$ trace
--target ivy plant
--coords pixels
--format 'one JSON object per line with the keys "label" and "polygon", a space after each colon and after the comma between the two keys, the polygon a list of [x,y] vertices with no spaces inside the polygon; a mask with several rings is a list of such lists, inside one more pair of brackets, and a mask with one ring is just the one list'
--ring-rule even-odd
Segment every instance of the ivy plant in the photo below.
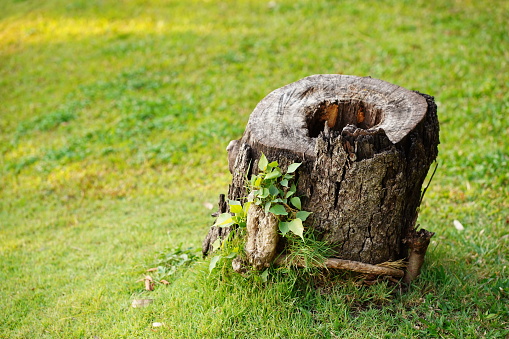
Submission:
{"label": "ivy plant", "polygon": [[[251,177],[247,182],[248,195],[247,200],[243,205],[239,201],[233,200],[229,201],[230,212],[219,215],[213,226],[222,227],[228,227],[236,224],[241,232],[245,229],[247,220],[247,213],[252,203],[264,209],[265,213],[271,213],[277,217],[278,221],[279,230],[282,236],[287,236],[289,231],[304,240],[304,227],[303,223],[309,216],[311,212],[302,210],[302,205],[300,197],[296,196],[297,187],[294,182],[295,176],[295,172],[302,163],[293,163],[287,167],[286,173],[282,171],[277,161],[269,162],[263,152],[258,162],[259,173]],[[209,269],[212,270],[223,256],[219,255],[212,258]],[[213,251],[223,246],[225,241],[218,239],[213,243]],[[223,257],[227,258],[234,258],[238,253],[238,247],[237,250]]]}
{"label": "ivy plant", "polygon": [[293,163],[289,165],[286,174],[282,172],[277,161],[269,162],[263,152],[258,163],[260,172],[256,175],[252,175],[249,185],[250,193],[248,197],[249,201],[264,208],[265,213],[271,213],[277,216],[279,221],[279,230],[284,237],[289,231],[304,239],[303,234],[304,228],[303,223],[312,212],[303,211],[300,197],[296,196],[297,186],[293,183],[295,176],[295,172],[302,163]]}

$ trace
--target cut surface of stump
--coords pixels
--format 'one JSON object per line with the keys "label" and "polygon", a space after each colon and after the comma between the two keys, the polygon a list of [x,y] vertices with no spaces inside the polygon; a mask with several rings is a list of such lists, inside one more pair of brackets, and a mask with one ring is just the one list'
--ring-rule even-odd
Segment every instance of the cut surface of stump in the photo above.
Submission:
{"label": "cut surface of stump", "polygon": [[[344,75],[313,75],[278,89],[266,96],[254,109],[241,139],[232,141],[228,147],[229,168],[233,176],[228,195],[229,199],[243,201],[247,195],[244,179],[256,173],[258,161],[263,152],[270,161],[277,160],[284,171],[292,162],[303,162],[296,173],[297,195],[301,196],[303,210],[313,212],[306,222],[306,227],[314,229],[319,238],[330,243],[339,259],[375,264],[406,258],[408,245],[403,241],[414,229],[421,197],[421,187],[431,164],[438,154],[439,126],[433,97],[406,89],[377,79]],[[213,236],[204,242],[204,254],[208,253]]]}

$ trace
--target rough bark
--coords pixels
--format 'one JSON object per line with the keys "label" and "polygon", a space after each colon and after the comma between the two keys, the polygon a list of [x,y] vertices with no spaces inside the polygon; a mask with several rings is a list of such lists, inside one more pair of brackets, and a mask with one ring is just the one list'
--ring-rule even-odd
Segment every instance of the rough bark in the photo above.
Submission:
{"label": "rough bark", "polygon": [[[219,238],[224,239],[228,235],[231,230],[231,227],[227,227],[223,228],[213,226],[209,231],[207,235],[202,244],[202,252],[204,256],[211,252],[212,252],[213,248],[212,244],[213,244],[215,240]],[[225,200],[225,195],[220,193],[218,204],[218,211],[212,214],[212,216],[216,217],[223,213],[226,213],[228,210],[228,205]]]}
{"label": "rough bark", "polygon": [[[228,195],[229,199],[243,200],[245,196],[245,178],[256,172],[258,160],[263,152],[270,161],[277,160],[283,169],[293,162],[303,162],[296,174],[298,193],[302,198],[302,209],[313,212],[306,222],[306,226],[314,229],[324,241],[331,243],[340,259],[372,264],[401,259],[407,256],[407,245],[403,241],[414,228],[421,196],[421,187],[430,165],[437,156],[439,126],[433,97],[399,87],[377,79],[340,75],[314,75],[273,91],[259,103],[251,115],[242,139],[231,142],[228,148],[229,166],[233,176]],[[204,254],[212,241],[215,236],[209,236],[204,243]]]}

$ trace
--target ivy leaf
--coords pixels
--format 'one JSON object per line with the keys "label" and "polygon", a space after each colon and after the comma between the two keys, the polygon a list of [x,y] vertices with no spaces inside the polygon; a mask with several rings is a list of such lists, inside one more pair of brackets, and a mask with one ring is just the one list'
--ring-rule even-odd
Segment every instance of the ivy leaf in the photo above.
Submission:
{"label": "ivy leaf", "polygon": [[231,214],[229,213],[221,213],[223,214],[219,215],[215,222],[213,226],[223,227],[227,227],[232,225],[234,222]]}
{"label": "ivy leaf", "polygon": [[256,187],[260,187],[262,180],[263,179],[259,176],[256,176],[254,182],[255,183],[251,186]]}
{"label": "ivy leaf", "polygon": [[270,195],[274,196],[278,195],[279,191],[274,185],[272,185],[269,187],[269,191]]}
{"label": "ivy leaf", "polygon": [[221,245],[221,239],[218,237],[212,244],[212,252],[215,252]]}
{"label": "ivy leaf", "polygon": [[294,178],[294,175],[289,174],[285,174],[283,177],[284,179],[289,180]]}
{"label": "ivy leaf", "polygon": [[245,203],[243,207],[244,213],[244,215],[247,215],[249,208],[252,203],[252,201],[249,201]]}
{"label": "ivy leaf", "polygon": [[292,164],[288,166],[287,174],[288,173],[294,173],[296,170],[301,164],[302,163],[292,163]]}
{"label": "ivy leaf", "polygon": [[274,161],[270,163],[269,162],[268,167],[274,168],[279,166],[277,165],[279,165],[277,161]]}
{"label": "ivy leaf", "polygon": [[303,221],[305,221],[312,212],[304,211],[300,211],[296,213],[296,218],[298,218],[302,220]]}
{"label": "ivy leaf", "polygon": [[263,282],[267,282],[268,278],[269,271],[267,268],[260,276]]}
{"label": "ivy leaf", "polygon": [[288,229],[295,234],[300,237],[304,240],[303,235],[304,228],[302,222],[302,220],[298,218],[295,219],[288,223]]}
{"label": "ivy leaf", "polygon": [[268,180],[277,178],[281,176],[281,172],[277,169],[275,169],[269,173],[265,176],[265,179]]}
{"label": "ivy leaf", "polygon": [[288,226],[289,224],[289,222],[279,222],[279,229],[283,236],[285,236],[289,231],[290,230]]}
{"label": "ivy leaf", "polygon": [[243,214],[243,209],[240,202],[234,200],[230,200],[229,202],[230,210],[232,213],[239,214],[237,213]]}
{"label": "ivy leaf", "polygon": [[284,179],[282,180],[281,180],[280,184],[285,187],[288,187],[288,180]]}
{"label": "ivy leaf", "polygon": [[233,252],[231,253],[224,257],[228,259],[232,259],[236,257],[237,257],[238,252],[237,254],[237,252]]}
{"label": "ivy leaf", "polygon": [[263,152],[259,160],[258,165],[258,166],[261,171],[265,171],[267,169],[268,161],[265,155],[264,156]]}
{"label": "ivy leaf", "polygon": [[264,207],[264,209],[265,213],[269,213],[270,207],[271,207],[271,203],[270,201],[266,203]]}
{"label": "ivy leaf", "polygon": [[290,200],[292,204],[292,205],[296,207],[296,208],[300,210],[301,208],[301,202],[299,197],[294,197]]}
{"label": "ivy leaf", "polygon": [[296,192],[290,190],[290,191],[287,192],[285,196],[285,198],[288,198]]}
{"label": "ivy leaf", "polygon": [[277,204],[273,206],[269,209],[269,212],[273,213],[275,215],[288,215],[288,213],[284,207],[284,206]]}
{"label": "ivy leaf", "polygon": [[260,189],[259,197],[263,199],[268,197],[269,195],[269,189],[265,188],[261,188],[263,189]]}
{"label": "ivy leaf", "polygon": [[219,255],[214,257],[213,257],[210,262],[209,267],[209,273],[213,272],[212,271],[216,266],[218,262],[221,258],[223,256]]}

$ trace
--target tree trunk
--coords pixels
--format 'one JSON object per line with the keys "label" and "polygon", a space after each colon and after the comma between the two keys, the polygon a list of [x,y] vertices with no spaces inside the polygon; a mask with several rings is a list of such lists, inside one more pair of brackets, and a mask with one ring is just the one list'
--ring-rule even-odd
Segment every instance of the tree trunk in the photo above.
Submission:
{"label": "tree trunk", "polygon": [[[231,142],[228,148],[229,167],[233,177],[228,194],[229,199],[242,200],[246,197],[245,178],[256,172],[258,160],[263,152],[270,161],[277,160],[284,171],[292,162],[303,162],[296,173],[297,193],[302,198],[302,209],[313,212],[305,224],[315,230],[322,240],[329,242],[337,252],[337,258],[371,264],[377,264],[407,257],[408,241],[403,241],[414,232],[421,196],[421,188],[429,168],[438,154],[439,128],[434,97],[405,89],[377,79],[342,75],[314,75],[275,90],[262,100],[252,113],[242,138]],[[217,233],[213,226],[203,245],[204,254],[208,253]]]}

